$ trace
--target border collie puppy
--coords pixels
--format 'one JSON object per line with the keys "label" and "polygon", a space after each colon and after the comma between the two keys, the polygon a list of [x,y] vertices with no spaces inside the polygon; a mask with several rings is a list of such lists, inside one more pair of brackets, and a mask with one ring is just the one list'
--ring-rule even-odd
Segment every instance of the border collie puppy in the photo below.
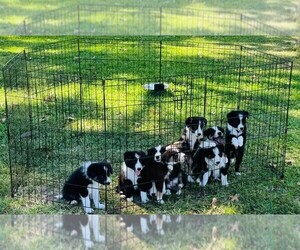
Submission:
{"label": "border collie puppy", "polygon": [[147,156],[153,157],[151,156],[153,156],[154,161],[159,162],[161,162],[162,158],[162,155],[166,150],[164,146],[158,145],[158,146],[151,148],[147,150]]}
{"label": "border collie puppy", "polygon": [[227,186],[228,184],[227,179],[227,175],[223,175],[223,170],[228,160],[224,153],[225,150],[223,145],[218,145],[213,147],[207,148],[198,148],[196,152],[193,156],[193,160],[192,173],[194,175],[194,179],[203,187],[206,185],[210,176],[213,175],[214,179],[218,179],[221,171],[221,181],[222,185]]}
{"label": "border collie puppy", "polygon": [[121,171],[119,176],[118,191],[127,198],[128,201],[133,201],[133,196],[137,191],[138,193],[138,179],[141,178],[141,172],[144,166],[146,158],[146,156],[145,152],[141,151],[126,151],[124,154],[124,159],[123,163],[121,167]]}
{"label": "border collie puppy", "polygon": [[204,137],[207,139],[203,141],[200,146],[201,147],[205,148],[206,147],[211,147],[219,145],[225,145],[224,133],[224,129],[222,127],[216,126],[212,126],[214,127],[207,128],[204,132]]}
{"label": "border collie puppy", "polygon": [[164,203],[163,198],[163,194],[165,191],[165,180],[169,172],[168,166],[162,161],[161,160],[158,162],[156,157],[152,155],[154,150],[150,149],[148,150],[147,151],[147,159],[145,162],[145,167],[142,169],[140,177],[137,181],[138,182],[138,186],[140,190],[141,198],[142,203],[146,203],[149,199],[148,200],[147,194],[155,194],[158,203],[162,204]]}
{"label": "border collie puppy", "polygon": [[240,110],[235,110],[227,113],[227,126],[226,130],[225,149],[225,153],[229,159],[229,160],[226,166],[224,174],[227,174],[228,170],[230,166],[230,163],[235,161],[235,171],[236,175],[240,175],[240,167],[244,154],[245,145],[246,141],[246,135],[247,129],[246,124],[246,120],[249,116],[248,112],[243,110],[239,111]]}
{"label": "border collie puppy", "polygon": [[180,195],[181,194],[181,190],[187,183],[187,176],[184,170],[184,166],[183,166],[186,162],[186,155],[183,153],[179,152],[176,150],[168,150],[162,156],[163,160],[167,165],[169,172],[165,182],[166,186],[166,190],[164,194],[169,195],[172,193],[177,193],[175,194]]}
{"label": "border collie puppy", "polygon": [[189,148],[190,152],[191,152],[199,147],[200,141],[203,137],[203,131],[207,124],[207,120],[203,117],[196,116],[194,117],[188,117],[185,122],[185,127],[180,139],[181,141],[185,141],[189,146]]}
{"label": "border collie puppy", "polygon": [[105,209],[105,204],[100,203],[99,184],[105,185],[109,185],[111,182],[110,176],[112,173],[112,167],[108,161],[104,160],[105,161],[99,162],[84,161],[82,166],[74,171],[66,181],[63,187],[62,192],[62,198],[74,204],[82,201],[85,213],[93,213],[93,209],[91,207],[91,199],[94,203],[96,209]]}

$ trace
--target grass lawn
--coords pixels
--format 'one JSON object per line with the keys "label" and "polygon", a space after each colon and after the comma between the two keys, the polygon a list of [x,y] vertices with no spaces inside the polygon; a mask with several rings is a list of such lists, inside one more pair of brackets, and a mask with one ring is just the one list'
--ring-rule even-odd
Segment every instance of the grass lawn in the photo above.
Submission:
{"label": "grass lawn", "polygon": [[[218,185],[209,185],[207,193],[199,192],[195,195],[188,196],[184,199],[177,199],[169,198],[164,205],[158,206],[152,203],[145,206],[132,206],[123,212],[128,213],[158,213],[181,214],[300,214],[300,158],[299,154],[300,146],[299,142],[300,136],[299,122],[300,118],[300,106],[299,102],[300,96],[300,51],[299,38],[291,37],[245,36],[215,36],[195,37],[179,36],[177,37],[165,37],[164,40],[174,40],[178,42],[199,42],[203,43],[217,42],[242,45],[257,49],[264,52],[292,60],[294,64],[289,115],[288,141],[287,146],[285,175],[283,179],[275,177],[263,178],[236,185],[232,184],[227,188],[222,188]],[[1,74],[0,79],[0,174],[1,178],[0,187],[0,214],[33,214],[42,213],[46,214],[61,213],[82,213],[81,208],[51,203],[43,204],[33,199],[14,199],[9,196],[11,191],[8,158],[3,79]],[[297,1],[287,1],[283,9],[280,1],[273,1],[272,9],[265,1],[236,1],[207,1],[207,3],[199,3],[187,0],[185,1],[166,1],[163,6],[198,8],[204,6],[212,10],[218,10],[239,11],[281,28],[286,25],[292,34],[296,30],[300,20],[295,22],[297,5]],[[59,4],[55,1],[47,1],[47,5],[42,1],[31,2],[20,7],[17,15],[14,14],[19,6],[19,1],[2,1],[0,6],[1,16],[7,17],[0,20],[3,34],[22,21],[26,15],[34,15],[40,9],[49,10],[72,3],[72,1],[65,1]],[[26,48],[64,40],[71,37],[57,37],[53,36],[33,37],[0,36],[0,65],[2,66],[13,56]],[[83,125],[90,130],[97,130],[103,125],[94,120],[87,119]],[[69,131],[78,129],[79,124],[75,122],[68,124]],[[17,126],[16,130],[25,132],[27,124],[19,122],[21,129]],[[76,97],[72,106],[72,114],[83,112],[76,109]],[[75,94],[77,86],[74,84],[67,90],[72,96],[72,90]],[[151,6],[162,6],[161,1],[153,1]],[[93,95],[93,91],[85,93],[89,99]],[[139,73],[151,75],[151,68],[147,71]],[[40,160],[40,152],[32,158]],[[125,41],[132,39],[142,39],[138,38],[120,38]],[[118,73],[114,71],[115,65],[111,65],[111,72]],[[135,4],[137,1],[128,1],[128,4]],[[154,37],[141,38],[144,39],[158,39]],[[72,147],[76,146],[74,142],[70,142]],[[52,96],[40,96],[46,99]],[[284,15],[284,20],[278,19]],[[90,115],[88,108],[85,112]],[[76,53],[75,49],[69,53]],[[124,57],[126,57],[126,50],[124,50]],[[133,77],[129,73],[126,77]],[[125,68],[127,65],[118,65]],[[63,89],[61,95],[65,94]],[[212,204],[213,200],[218,202]],[[142,4],[147,5],[147,1]],[[136,93],[132,92],[132,97]],[[100,144],[99,148],[104,147]]]}

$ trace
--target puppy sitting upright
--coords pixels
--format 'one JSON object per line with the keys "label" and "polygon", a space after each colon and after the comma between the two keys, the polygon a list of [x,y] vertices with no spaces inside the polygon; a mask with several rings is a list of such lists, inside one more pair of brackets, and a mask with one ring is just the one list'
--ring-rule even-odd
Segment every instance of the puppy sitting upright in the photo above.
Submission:
{"label": "puppy sitting upright", "polygon": [[121,171],[119,176],[118,191],[121,195],[125,195],[126,199],[129,201],[133,201],[133,197],[136,192],[138,192],[138,179],[141,178],[141,172],[144,166],[144,163],[146,155],[143,151],[126,151],[124,154],[124,161],[121,167]]}
{"label": "puppy sitting upright", "polygon": [[193,157],[193,165],[192,172],[196,181],[203,187],[207,184],[209,177],[212,175],[215,180],[219,179],[221,176],[221,182],[223,186],[227,186],[228,184],[227,180],[227,176],[222,173],[224,171],[225,165],[228,161],[228,160],[224,153],[224,145],[217,145],[217,146],[202,148],[198,148]]}
{"label": "puppy sitting upright", "polygon": [[242,111],[236,110],[228,113],[227,116],[227,125],[225,143],[225,153],[229,160],[226,166],[224,174],[228,175],[227,174],[228,170],[230,166],[230,163],[235,161],[235,171],[236,175],[240,175],[240,167],[244,154],[246,139],[246,135],[247,129],[246,124],[246,120],[249,116],[249,113],[246,111]]}
{"label": "puppy sitting upright", "polygon": [[169,172],[166,179],[165,183],[166,187],[165,194],[170,195],[171,193],[175,193],[178,195],[182,194],[181,193],[182,188],[187,184],[187,176],[184,170],[184,165],[186,162],[186,154],[182,153],[175,149],[168,149],[162,156],[163,162],[167,165]]}
{"label": "puppy sitting upright", "polygon": [[199,147],[200,141],[203,137],[203,131],[206,125],[207,125],[207,121],[204,117],[200,117],[196,116],[197,117],[188,117],[185,122],[185,127],[180,140],[186,142],[189,146],[190,153],[191,152]]}
{"label": "puppy sitting upright", "polygon": [[83,162],[83,165],[72,173],[65,183],[62,190],[62,198],[73,203],[77,203],[82,201],[84,208],[85,213],[93,213],[93,209],[91,207],[91,199],[94,203],[96,209],[104,209],[106,205],[100,203],[99,190],[99,184],[105,185],[109,185],[111,182],[110,176],[112,173],[112,167],[108,161],[105,160],[101,162],[93,162],[89,161]]}

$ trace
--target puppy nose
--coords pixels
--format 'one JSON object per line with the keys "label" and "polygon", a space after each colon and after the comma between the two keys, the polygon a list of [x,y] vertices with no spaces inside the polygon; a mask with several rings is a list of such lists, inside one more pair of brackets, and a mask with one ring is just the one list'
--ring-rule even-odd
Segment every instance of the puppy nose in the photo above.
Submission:
{"label": "puppy nose", "polygon": [[218,132],[218,136],[221,136],[223,134],[220,132]]}
{"label": "puppy nose", "polygon": [[244,127],[240,127],[240,130],[243,131]]}
{"label": "puppy nose", "polygon": [[218,161],[214,163],[218,164],[216,165],[220,164],[220,161]]}
{"label": "puppy nose", "polygon": [[157,156],[154,158],[158,159],[161,157]]}
{"label": "puppy nose", "polygon": [[199,133],[198,132],[198,136],[201,136],[203,134]]}
{"label": "puppy nose", "polygon": [[138,171],[142,170],[140,169],[142,168],[137,168]]}
{"label": "puppy nose", "polygon": [[109,185],[110,183],[110,181],[106,181],[106,184]]}

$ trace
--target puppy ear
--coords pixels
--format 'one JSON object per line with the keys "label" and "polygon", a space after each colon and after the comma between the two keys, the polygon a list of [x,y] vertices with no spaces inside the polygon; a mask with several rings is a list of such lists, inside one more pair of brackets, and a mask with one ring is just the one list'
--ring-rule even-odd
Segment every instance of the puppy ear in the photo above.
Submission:
{"label": "puppy ear", "polygon": [[217,129],[218,127],[218,131],[219,130],[224,134],[225,131],[224,128],[218,126]]}
{"label": "puppy ear", "polygon": [[202,127],[206,127],[207,123],[207,119],[203,117],[200,118],[202,125],[201,123]]}
{"label": "puppy ear", "polygon": [[205,137],[209,137],[214,135],[214,129],[213,128],[210,128],[206,129],[203,133],[203,134]]}
{"label": "puppy ear", "polygon": [[249,112],[247,111],[242,111],[243,116],[247,118],[249,118]]}
{"label": "puppy ear", "polygon": [[233,118],[237,117],[237,111],[232,111],[228,113],[227,114],[227,119]]}
{"label": "puppy ear", "polygon": [[140,154],[141,158],[142,158],[146,157],[146,153],[143,151],[139,151],[138,153]]}
{"label": "puppy ear", "polygon": [[185,123],[187,126],[191,124],[192,124],[193,119],[191,118],[193,117],[188,117],[185,122]]}
{"label": "puppy ear", "polygon": [[124,154],[124,161],[130,159],[134,158],[133,157],[133,152],[131,151],[126,151]]}

